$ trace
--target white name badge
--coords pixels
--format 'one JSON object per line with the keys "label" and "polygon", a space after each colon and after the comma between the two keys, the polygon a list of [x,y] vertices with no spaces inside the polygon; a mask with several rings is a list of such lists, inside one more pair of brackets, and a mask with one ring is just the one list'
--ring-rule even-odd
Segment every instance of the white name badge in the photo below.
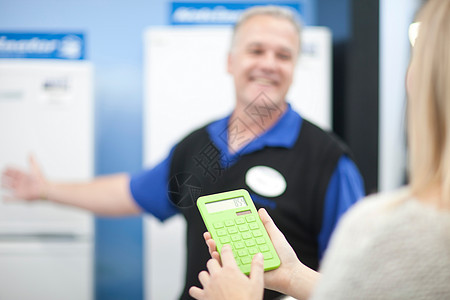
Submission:
{"label": "white name badge", "polygon": [[279,196],[285,192],[287,185],[286,181],[282,174],[273,168],[266,166],[256,166],[251,168],[247,171],[245,179],[248,186],[257,193],[263,196],[270,197],[275,197]]}

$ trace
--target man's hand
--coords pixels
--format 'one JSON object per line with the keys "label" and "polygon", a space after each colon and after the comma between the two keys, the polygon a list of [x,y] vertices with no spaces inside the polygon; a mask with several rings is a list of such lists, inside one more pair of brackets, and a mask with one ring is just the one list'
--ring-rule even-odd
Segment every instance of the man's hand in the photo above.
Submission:
{"label": "man's hand", "polygon": [[198,287],[190,287],[189,294],[194,298],[200,300],[208,299],[223,300],[235,299],[250,300],[262,299],[263,295],[263,288],[264,284],[263,277],[264,270],[263,263],[263,257],[260,252],[253,257],[250,276],[244,275],[237,265],[230,246],[225,244],[222,248],[222,266],[217,259],[212,258],[207,263],[207,267],[208,271],[202,271],[199,275],[199,279],[203,287],[202,289]]}
{"label": "man's hand", "polygon": [[1,181],[1,186],[6,189],[11,191],[11,195],[3,196],[6,201],[19,199],[30,200],[45,199],[47,196],[49,184],[43,175],[39,166],[32,155],[29,159],[30,169],[29,173],[15,168],[8,168],[3,171]]}

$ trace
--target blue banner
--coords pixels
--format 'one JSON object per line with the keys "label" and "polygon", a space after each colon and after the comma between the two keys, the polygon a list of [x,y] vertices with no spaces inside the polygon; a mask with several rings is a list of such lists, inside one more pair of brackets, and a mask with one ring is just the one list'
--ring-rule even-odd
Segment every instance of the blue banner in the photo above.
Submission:
{"label": "blue banner", "polygon": [[171,8],[170,21],[170,25],[231,25],[235,23],[242,11],[252,6],[259,5],[268,5],[272,4],[289,8],[302,16],[302,5],[298,2],[280,2],[270,3],[266,2],[262,3],[219,3],[203,2],[205,3],[197,2],[172,2]]}
{"label": "blue banner", "polygon": [[75,60],[84,60],[85,56],[85,48],[84,35],[79,33],[4,33],[0,32],[0,58],[15,58],[38,59],[52,59]]}

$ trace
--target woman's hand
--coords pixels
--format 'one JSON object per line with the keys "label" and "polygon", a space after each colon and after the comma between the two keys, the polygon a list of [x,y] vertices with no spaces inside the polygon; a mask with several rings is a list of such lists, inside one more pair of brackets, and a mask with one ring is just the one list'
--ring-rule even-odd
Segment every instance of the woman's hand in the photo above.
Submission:
{"label": "woman's hand", "polygon": [[[189,293],[193,298],[200,300],[208,299],[223,300],[236,300],[240,299],[245,300],[256,300],[262,299],[264,283],[263,278],[264,269],[263,264],[263,257],[260,252],[253,257],[250,276],[248,277],[242,273],[235,260],[230,245],[224,245],[222,248],[222,259],[220,264],[220,260],[213,258],[207,262],[207,267],[208,271],[203,271],[199,273],[199,279],[203,288],[196,287],[194,286],[190,288]],[[212,255],[216,256],[213,251]]]}
{"label": "woman's hand", "polygon": [[[319,277],[319,273],[309,268],[300,262],[292,248],[281,231],[277,227],[265,209],[261,208],[258,212],[261,220],[267,231],[277,253],[281,261],[280,267],[270,271],[264,272],[264,287],[300,299],[307,299],[312,291]],[[204,238],[211,256],[220,266],[221,258],[216,248],[216,244],[209,232],[204,232]]]}

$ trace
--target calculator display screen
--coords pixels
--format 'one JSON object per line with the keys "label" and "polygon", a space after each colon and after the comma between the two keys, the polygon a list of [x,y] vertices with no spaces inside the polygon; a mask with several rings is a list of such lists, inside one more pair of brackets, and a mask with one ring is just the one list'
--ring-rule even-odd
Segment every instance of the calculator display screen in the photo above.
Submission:
{"label": "calculator display screen", "polygon": [[235,198],[234,198],[223,200],[212,202],[206,203],[205,206],[208,212],[209,213],[213,213],[231,209],[233,209],[247,206],[247,204],[244,198],[245,197],[237,197]]}

